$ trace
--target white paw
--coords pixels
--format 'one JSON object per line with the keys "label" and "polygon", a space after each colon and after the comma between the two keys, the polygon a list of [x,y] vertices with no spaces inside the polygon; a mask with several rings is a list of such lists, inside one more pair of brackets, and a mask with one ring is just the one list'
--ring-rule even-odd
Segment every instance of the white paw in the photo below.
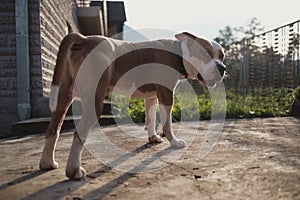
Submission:
{"label": "white paw", "polygon": [[47,170],[56,169],[60,166],[59,165],[56,161],[44,161],[42,158],[39,164],[39,168],[42,170]]}
{"label": "white paw", "polygon": [[182,148],[186,146],[186,142],[184,140],[173,138],[173,139],[170,143],[172,147],[178,148]]}
{"label": "white paw", "polygon": [[68,169],[67,167],[66,171],[66,175],[69,179],[76,180],[80,180],[84,178],[85,176],[86,178],[86,171],[81,167],[77,169]]}
{"label": "white paw", "polygon": [[155,135],[152,136],[148,138],[149,142],[152,143],[162,143],[163,141],[163,139],[159,136],[155,134]]}

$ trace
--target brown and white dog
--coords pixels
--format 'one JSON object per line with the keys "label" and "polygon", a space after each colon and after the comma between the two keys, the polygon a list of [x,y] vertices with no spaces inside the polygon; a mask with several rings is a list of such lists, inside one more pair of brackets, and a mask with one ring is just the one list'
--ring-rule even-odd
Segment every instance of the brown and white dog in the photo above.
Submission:
{"label": "brown and white dog", "polygon": [[[156,134],[155,125],[155,118],[156,106],[160,104],[160,109],[164,135],[173,147],[181,148],[186,145],[185,141],[178,139],[173,133],[171,125],[171,111],[173,103],[173,92],[179,80],[185,75],[189,78],[199,80],[204,86],[213,87],[222,80],[226,72],[226,68],[223,63],[224,57],[224,50],[218,43],[197,37],[189,33],[185,32],[175,35],[177,40],[162,40],[134,43],[116,40],[101,36],[86,36],[76,33],[69,34],[63,40],[60,46],[53,78],[50,97],[51,122],[46,133],[46,142],[40,162],[40,168],[45,170],[57,168],[58,164],[53,157],[60,130],[66,113],[73,100],[74,87],[81,98],[83,111],[81,120],[76,128],[65,174],[71,179],[81,179],[86,175],[85,171],[81,166],[81,153],[90,128],[96,123],[102,112],[104,98],[114,90],[128,96],[145,99],[146,109],[146,127],[148,131],[149,141],[159,143],[163,140]],[[128,76],[125,80],[121,78],[143,65],[143,77],[138,79],[139,75]]]}

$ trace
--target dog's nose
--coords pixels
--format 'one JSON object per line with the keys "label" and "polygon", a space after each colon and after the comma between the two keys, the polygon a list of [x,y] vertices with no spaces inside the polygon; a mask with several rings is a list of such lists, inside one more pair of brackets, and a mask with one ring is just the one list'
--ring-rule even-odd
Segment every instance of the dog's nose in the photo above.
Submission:
{"label": "dog's nose", "polygon": [[224,64],[220,63],[216,63],[217,68],[220,73],[221,77],[223,77],[226,70],[226,66]]}

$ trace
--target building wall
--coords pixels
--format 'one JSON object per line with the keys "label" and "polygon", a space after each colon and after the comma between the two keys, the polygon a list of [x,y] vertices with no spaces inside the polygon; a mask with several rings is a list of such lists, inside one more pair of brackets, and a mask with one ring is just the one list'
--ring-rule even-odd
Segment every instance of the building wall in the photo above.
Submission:
{"label": "building wall", "polygon": [[43,96],[48,96],[51,82],[52,80],[52,76],[60,43],[65,35],[72,31],[78,32],[77,19],[76,11],[77,9],[75,0],[55,0],[57,1],[49,0],[43,0],[41,4],[41,31],[42,53],[42,62],[43,92]]}
{"label": "building wall", "polygon": [[40,6],[40,34],[39,41],[36,40],[36,43],[40,42],[40,74],[36,74],[38,79],[40,80],[36,81],[33,87],[37,89],[34,93],[32,99],[32,117],[38,117],[49,116],[48,103],[46,97],[49,97],[51,83],[57,55],[60,43],[66,34],[72,31],[79,32],[77,18],[76,10],[77,12],[76,1],[74,0],[42,0]]}
{"label": "building wall", "polygon": [[108,36],[111,37],[115,38],[116,39],[123,40],[123,24],[125,23],[121,22],[109,22],[108,25]]}
{"label": "building wall", "polygon": [[34,111],[39,100],[42,96],[42,89],[43,91],[42,83],[42,79],[41,74],[42,76],[41,59],[41,39],[40,34],[41,36],[40,21],[40,1],[38,0],[29,0],[28,8],[29,20],[29,44],[30,66],[30,79],[31,97],[31,101],[32,111]]}
{"label": "building wall", "polygon": [[2,0],[0,4],[0,133],[9,131],[9,124],[18,120],[17,105],[17,95],[16,86],[17,82],[16,77],[16,49],[15,10],[15,0]]}
{"label": "building wall", "polygon": [[[48,104],[45,98],[48,96],[57,54],[60,42],[66,34],[72,30],[78,31],[76,11],[76,0],[28,0],[29,47],[30,63],[30,81],[31,103],[31,117],[49,116]],[[1,0],[0,7],[0,133],[6,133],[10,131],[11,124],[18,121],[17,100],[16,57],[16,40],[15,17],[15,0]]]}
{"label": "building wall", "polygon": [[[77,20],[77,12],[78,6],[82,7],[89,6],[90,0],[28,0],[29,57],[30,73],[30,90],[31,118],[50,116],[47,98],[50,92],[50,88],[57,55],[60,43],[66,34],[73,31],[80,32]],[[0,7],[0,133],[8,133],[12,124],[19,121],[17,105],[17,88],[16,45],[16,29],[15,2],[18,0],[1,0]],[[120,32],[121,29],[111,24],[110,31],[111,35],[115,35],[115,31]],[[122,22],[126,19],[124,11],[122,11]],[[119,11],[112,16],[118,15]],[[122,26],[122,24],[115,24],[118,26]]]}

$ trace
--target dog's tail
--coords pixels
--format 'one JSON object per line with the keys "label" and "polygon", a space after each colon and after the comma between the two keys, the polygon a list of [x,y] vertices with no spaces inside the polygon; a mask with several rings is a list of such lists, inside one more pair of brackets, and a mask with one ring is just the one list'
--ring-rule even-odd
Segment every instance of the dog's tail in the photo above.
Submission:
{"label": "dog's tail", "polygon": [[56,64],[54,71],[54,75],[53,76],[51,89],[49,103],[49,107],[52,113],[56,110],[57,104],[60,85],[62,79],[66,79],[71,78],[67,65],[68,65],[68,53],[72,46],[76,44],[80,44],[84,38],[84,36],[78,33],[71,33],[65,37],[61,43],[57,57]]}

